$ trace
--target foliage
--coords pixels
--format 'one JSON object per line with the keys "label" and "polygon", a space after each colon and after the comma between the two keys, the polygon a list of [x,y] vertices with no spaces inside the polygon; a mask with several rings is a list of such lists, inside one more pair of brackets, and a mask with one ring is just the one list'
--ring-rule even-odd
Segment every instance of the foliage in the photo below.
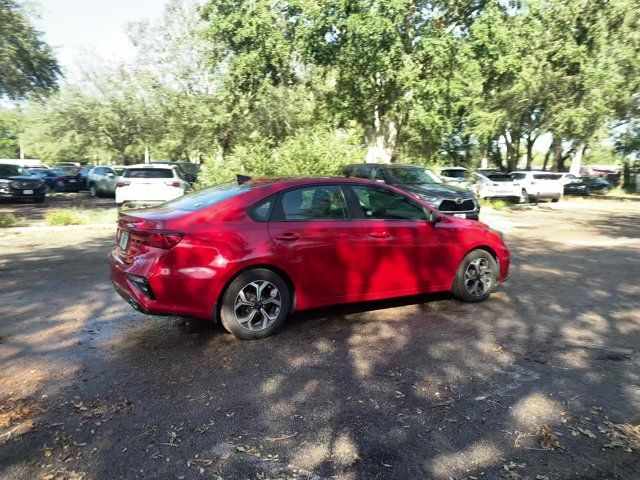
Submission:
{"label": "foliage", "polygon": [[35,30],[20,4],[13,0],[0,0],[0,65],[0,98],[4,96],[14,99],[25,97],[30,92],[41,93],[55,88],[60,71],[59,67],[49,46],[41,40],[41,33]]}
{"label": "foliage", "polygon": [[0,110],[0,158],[18,158],[20,150],[20,142],[19,138],[22,130],[22,115],[19,109],[13,108],[14,109]]}
{"label": "foliage", "polygon": [[16,225],[18,221],[14,214],[8,213],[0,213],[0,228],[6,228],[11,227]]}
{"label": "foliage", "polygon": [[359,142],[358,137],[344,130],[335,131],[320,127],[311,127],[298,132],[273,149],[264,141],[239,146],[222,162],[211,162],[206,164],[199,180],[202,186],[210,185],[233,179],[237,173],[259,176],[319,175],[338,175],[341,166],[362,161],[364,148]]}
{"label": "foliage", "polygon": [[[141,162],[147,149],[153,159],[203,162],[205,169],[202,182],[209,184],[242,172],[254,175],[310,174],[336,173],[343,163],[365,161],[398,161],[422,164],[450,164],[476,167],[485,162],[506,170],[522,165],[564,170],[569,160],[585,154],[585,162],[617,159],[606,146],[615,134],[617,151],[622,154],[638,153],[638,97],[640,81],[640,11],[631,0],[600,1],[500,0],[351,0],[252,0],[170,0],[160,21],[133,24],[128,33],[138,53],[133,62],[107,67],[87,64],[84,79],[41,101],[31,100],[15,125],[1,116],[3,149],[15,150],[18,134],[28,156],[52,160],[86,160],[124,163]],[[551,138],[545,153],[539,146]]]}

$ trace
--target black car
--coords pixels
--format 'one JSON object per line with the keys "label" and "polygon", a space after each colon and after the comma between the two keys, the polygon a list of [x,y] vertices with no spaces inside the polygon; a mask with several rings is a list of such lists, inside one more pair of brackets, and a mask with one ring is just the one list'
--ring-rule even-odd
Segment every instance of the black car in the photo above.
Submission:
{"label": "black car", "polygon": [[0,164],[0,200],[31,200],[37,203],[42,203],[45,199],[45,187],[44,182],[35,176],[31,175],[29,171],[22,167],[14,164]]}
{"label": "black car", "polygon": [[592,175],[580,177],[581,182],[585,184],[588,188],[590,193],[606,194],[611,190],[612,184],[606,180],[598,176]]}
{"label": "black car", "polygon": [[577,180],[570,183],[564,184],[564,195],[578,195],[585,196],[589,195],[590,191],[588,186],[580,180]]}
{"label": "black car", "polygon": [[28,171],[33,175],[37,175],[45,184],[46,191],[65,192],[78,192],[81,188],[81,182],[78,178],[76,170],[62,169],[36,169]]}
{"label": "black car", "polygon": [[443,213],[475,220],[479,218],[480,207],[471,191],[466,189],[446,184],[435,174],[425,167],[421,166],[401,164],[356,164],[343,167],[342,174],[347,177],[364,178],[392,185],[418,197],[425,202],[435,207]]}
{"label": "black car", "polygon": [[88,175],[89,171],[93,168],[93,165],[84,165],[76,172],[76,177],[79,183],[80,190],[89,190],[88,179]]}

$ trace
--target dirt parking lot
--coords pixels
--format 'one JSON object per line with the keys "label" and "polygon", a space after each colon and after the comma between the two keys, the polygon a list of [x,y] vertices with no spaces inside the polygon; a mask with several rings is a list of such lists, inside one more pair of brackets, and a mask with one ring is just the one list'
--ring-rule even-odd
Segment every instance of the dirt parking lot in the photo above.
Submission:
{"label": "dirt parking lot", "polygon": [[296,314],[278,335],[255,342],[240,341],[209,324],[186,324],[169,318],[147,317],[131,310],[113,291],[107,276],[106,254],[113,240],[113,229],[85,227],[0,233],[0,478],[50,480],[136,478],[189,479],[528,479],[638,479],[640,462],[640,203],[599,200],[575,200],[486,214],[483,220],[504,231],[513,254],[512,274],[503,288],[482,305],[463,304],[442,295],[354,305]]}

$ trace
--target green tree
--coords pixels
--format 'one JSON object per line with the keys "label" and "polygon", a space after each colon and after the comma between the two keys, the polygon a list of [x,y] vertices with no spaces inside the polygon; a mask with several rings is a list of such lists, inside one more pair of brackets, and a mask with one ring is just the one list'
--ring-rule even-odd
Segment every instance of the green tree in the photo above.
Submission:
{"label": "green tree", "polygon": [[50,48],[41,38],[41,33],[35,30],[21,5],[13,0],[0,0],[0,97],[6,96],[12,99],[16,99],[24,97],[31,92],[39,93],[51,90],[56,87],[60,71],[58,64]]}

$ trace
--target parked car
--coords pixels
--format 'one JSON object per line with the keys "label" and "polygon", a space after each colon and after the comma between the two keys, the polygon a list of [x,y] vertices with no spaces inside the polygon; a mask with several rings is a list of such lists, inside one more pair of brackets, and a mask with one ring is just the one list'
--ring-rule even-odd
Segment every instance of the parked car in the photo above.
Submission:
{"label": "parked car", "polygon": [[585,183],[580,180],[576,180],[569,183],[564,184],[564,195],[574,195],[587,196],[590,192],[589,187]]}
{"label": "parked car", "polygon": [[88,189],[92,197],[111,196],[115,196],[115,191],[118,180],[124,172],[125,168],[116,166],[94,166],[89,172],[87,176]]}
{"label": "parked car", "polygon": [[474,191],[479,198],[498,199],[505,199],[515,201],[521,201],[521,189],[519,185],[516,185],[510,175],[502,173],[493,172],[485,175],[475,172],[468,174],[468,180],[470,184],[470,188]]}
{"label": "parked car", "polygon": [[460,167],[447,167],[441,169],[439,175],[442,180],[446,183],[462,187],[467,187],[469,184],[469,172],[466,168]]}
{"label": "parked car", "polygon": [[15,164],[8,164],[0,163],[0,200],[31,200],[36,203],[40,203],[44,202],[46,193],[44,182],[37,177],[31,174],[27,169]]}
{"label": "parked car", "polygon": [[82,190],[88,190],[88,175],[91,170],[94,167],[91,165],[85,165],[77,171],[76,176],[80,184],[81,191]]}
{"label": "parked car", "polygon": [[190,184],[181,177],[176,166],[172,165],[160,165],[142,164],[125,168],[122,176],[116,184],[115,194],[116,204],[155,204],[164,202],[182,196],[191,189]]}
{"label": "parked car", "polygon": [[562,198],[564,191],[564,186],[553,173],[529,171],[516,171],[509,174],[520,190],[520,198],[523,203],[528,201],[535,202],[542,199],[549,199],[555,202]]}
{"label": "parked car", "polygon": [[362,179],[330,178],[269,179],[249,180],[245,178],[236,183],[229,183],[195,192],[152,209],[120,211],[115,245],[109,255],[112,282],[117,292],[132,306],[143,313],[180,315],[219,320],[228,331],[241,339],[258,339],[272,334],[291,312],[343,303],[356,302],[449,290],[462,301],[478,302],[488,298],[497,283],[504,281],[509,271],[510,254],[499,233],[480,223],[443,215],[428,204],[398,188]]}
{"label": "parked car", "polygon": [[412,165],[398,164],[354,164],[343,168],[342,174],[347,177],[363,178],[395,186],[419,198],[423,201],[433,206],[443,213],[459,217],[478,220],[480,208],[472,192],[467,189],[445,184],[438,176],[425,167]]}
{"label": "parked car", "polygon": [[80,189],[80,182],[78,179],[76,174],[71,173],[67,170],[51,169],[27,169],[31,174],[40,178],[45,184],[45,188],[47,192],[78,192]]}
{"label": "parked car", "polygon": [[154,161],[146,165],[157,165],[161,166],[166,165],[172,165],[176,166],[178,172],[183,179],[190,183],[194,183],[196,181],[201,169],[201,165],[189,162],[182,162],[160,161]]}
{"label": "parked car", "polygon": [[612,189],[612,184],[606,180],[598,176],[593,175],[591,176],[584,176],[579,179],[588,186],[590,194],[591,193],[606,194]]}

